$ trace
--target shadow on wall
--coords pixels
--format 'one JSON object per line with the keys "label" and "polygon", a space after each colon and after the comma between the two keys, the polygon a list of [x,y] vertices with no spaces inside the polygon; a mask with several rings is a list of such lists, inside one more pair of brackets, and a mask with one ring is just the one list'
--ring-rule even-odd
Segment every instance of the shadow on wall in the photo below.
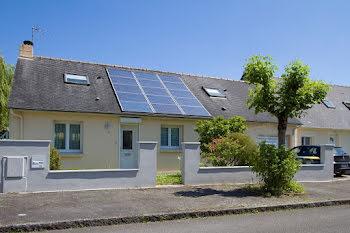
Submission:
{"label": "shadow on wall", "polygon": [[199,197],[215,195],[219,195],[225,197],[231,197],[240,198],[254,196],[258,196],[257,194],[253,193],[246,188],[240,188],[232,190],[226,190],[228,191],[223,190],[219,190],[211,188],[196,188],[195,190],[187,191],[183,191],[175,192],[174,194],[175,196],[190,197],[195,198]]}

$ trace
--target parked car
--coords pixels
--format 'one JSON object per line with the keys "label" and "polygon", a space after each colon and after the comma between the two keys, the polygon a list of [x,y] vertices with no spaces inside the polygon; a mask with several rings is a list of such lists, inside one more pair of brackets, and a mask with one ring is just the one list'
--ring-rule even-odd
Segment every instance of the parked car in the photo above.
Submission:
{"label": "parked car", "polygon": [[[297,152],[297,156],[296,159],[300,160],[303,164],[320,164],[320,146],[314,145],[306,145],[302,146],[297,146],[290,150]],[[350,170],[350,155],[346,153],[342,147],[334,147],[333,151],[334,161],[334,173],[336,176],[340,176],[344,174],[347,170]]]}

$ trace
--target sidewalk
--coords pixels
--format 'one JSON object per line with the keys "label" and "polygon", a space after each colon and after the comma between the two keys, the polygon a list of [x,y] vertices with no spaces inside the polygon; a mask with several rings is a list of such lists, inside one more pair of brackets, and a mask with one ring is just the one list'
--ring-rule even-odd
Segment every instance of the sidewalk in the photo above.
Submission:
{"label": "sidewalk", "polygon": [[215,210],[235,208],[265,206],[298,203],[350,199],[350,178],[344,178],[332,182],[314,183],[303,183],[308,194],[292,197],[287,196],[278,198],[274,197],[268,198],[260,197],[248,192],[243,185],[227,186],[212,186],[190,187],[183,186],[162,188],[142,189],[116,190],[80,191],[41,193],[17,194],[0,194],[0,226],[27,223],[39,223],[73,220],[147,215],[188,211]]}

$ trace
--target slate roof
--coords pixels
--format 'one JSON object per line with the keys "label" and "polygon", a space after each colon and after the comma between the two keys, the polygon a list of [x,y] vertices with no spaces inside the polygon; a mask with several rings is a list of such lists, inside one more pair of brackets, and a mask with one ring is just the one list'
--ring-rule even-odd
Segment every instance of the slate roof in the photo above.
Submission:
{"label": "slate roof", "polygon": [[[245,81],[223,79],[183,74],[134,68],[68,60],[35,56],[33,59],[19,58],[17,62],[16,71],[8,106],[13,109],[21,109],[43,111],[54,111],[109,114],[120,115],[141,115],[165,117],[188,118],[198,118],[200,117],[176,115],[147,113],[138,113],[122,112],[120,108],[107,75],[106,68],[118,68],[122,69],[152,72],[162,74],[169,74],[181,76],[182,80],[210,113],[213,116],[217,116],[222,115],[226,117],[231,117],[237,115],[244,117],[250,122],[271,123],[277,123],[277,119],[269,113],[263,113],[256,115],[253,110],[249,110],[246,104],[247,97],[249,92],[248,85]],[[350,122],[346,120],[350,118],[350,111],[341,103],[345,97],[350,102],[350,87],[343,87],[335,86],[328,98],[336,105],[337,109],[327,109],[323,104],[319,105],[308,111],[308,115],[300,120],[296,119],[290,119],[289,123],[298,125],[302,124],[306,127],[320,128],[324,127],[342,129],[350,129]],[[89,76],[90,86],[68,84],[64,83],[64,73],[71,73]],[[213,97],[209,97],[202,88],[203,86],[220,89],[226,96],[226,98]],[[329,119],[335,119],[331,124]],[[99,100],[95,99],[99,96]]]}
{"label": "slate roof", "polygon": [[350,102],[350,87],[334,85],[331,85],[332,90],[328,95],[327,99],[335,105],[335,109],[331,108],[327,108],[323,103],[314,105],[313,108],[309,109],[305,115],[300,120],[303,125],[302,127],[313,128],[335,129],[339,129],[350,130],[350,110],[342,102]]}

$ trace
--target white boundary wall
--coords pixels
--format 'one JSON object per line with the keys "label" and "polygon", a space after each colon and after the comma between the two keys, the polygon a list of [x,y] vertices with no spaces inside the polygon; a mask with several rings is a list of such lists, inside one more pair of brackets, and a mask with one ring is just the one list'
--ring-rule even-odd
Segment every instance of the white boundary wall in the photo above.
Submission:
{"label": "white boundary wall", "polygon": [[[156,170],[157,142],[138,142],[139,150],[139,169],[112,169],[90,170],[65,170],[49,171],[49,151],[50,141],[16,140],[0,140],[0,159],[1,163],[0,170],[0,192],[6,193],[11,192],[57,191],[68,190],[100,189],[113,188],[125,188],[152,187],[156,187]],[[44,161],[44,168],[31,168],[31,162],[33,158]]]}
{"label": "white boundary wall", "polygon": [[[182,181],[184,185],[222,184],[249,183],[254,183],[259,181],[255,174],[251,171],[250,167],[246,166],[222,167],[199,167],[200,161],[200,142],[185,142],[183,145],[182,174]],[[321,164],[302,165],[300,171],[296,174],[295,179],[298,181],[329,181],[333,179],[333,145],[321,145]]]}

